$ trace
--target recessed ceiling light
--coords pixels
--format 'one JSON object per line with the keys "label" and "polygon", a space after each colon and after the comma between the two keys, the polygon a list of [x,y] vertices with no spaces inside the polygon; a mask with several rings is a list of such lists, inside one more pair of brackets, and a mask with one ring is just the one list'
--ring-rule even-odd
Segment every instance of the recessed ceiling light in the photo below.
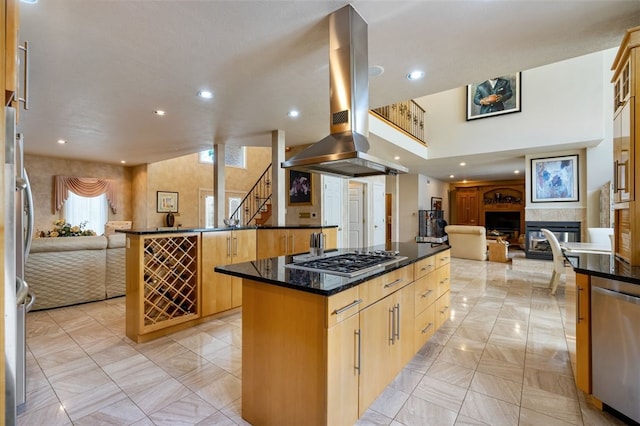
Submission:
{"label": "recessed ceiling light", "polygon": [[452,173],[450,176],[449,174],[449,178],[454,178],[455,177]]}
{"label": "recessed ceiling light", "polygon": [[205,90],[203,90],[198,92],[198,96],[205,99],[209,99],[213,98],[213,94],[211,91]]}
{"label": "recessed ceiling light", "polygon": [[125,160],[121,160],[120,162],[121,164],[125,164],[127,162]]}
{"label": "recessed ceiling light", "polygon": [[395,156],[394,159],[394,160],[398,160],[401,158],[399,156]]}
{"label": "recessed ceiling light", "polygon": [[287,115],[290,117],[294,118],[299,116],[299,111],[295,110],[290,110]]}
{"label": "recessed ceiling light", "polygon": [[464,178],[463,183],[467,183],[467,180],[465,179]]}
{"label": "recessed ceiling light", "polygon": [[407,75],[407,79],[410,80],[417,80],[422,79],[425,75],[426,74],[422,71],[417,70],[411,72]]}
{"label": "recessed ceiling light", "polygon": [[466,166],[466,163],[464,162],[462,162],[458,165],[462,166]]}
{"label": "recessed ceiling light", "polygon": [[384,73],[384,69],[383,67],[378,65],[374,65],[369,67],[368,72],[369,77],[376,77],[381,75]]}
{"label": "recessed ceiling light", "polygon": [[514,174],[518,174],[521,172],[518,170],[514,170]]}
{"label": "recessed ceiling light", "polygon": [[59,144],[66,144],[66,140],[60,139],[56,142]]}
{"label": "recessed ceiling light", "polygon": [[165,111],[163,110],[155,110],[154,113],[155,114],[159,116],[163,116],[165,115]]}

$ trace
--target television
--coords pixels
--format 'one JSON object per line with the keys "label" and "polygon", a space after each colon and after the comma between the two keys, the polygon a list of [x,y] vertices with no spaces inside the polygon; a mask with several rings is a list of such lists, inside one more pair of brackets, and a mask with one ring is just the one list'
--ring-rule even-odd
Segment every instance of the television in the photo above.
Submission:
{"label": "television", "polygon": [[519,230],[520,232],[520,212],[501,212],[497,211],[495,212],[485,212],[485,228],[488,230],[508,231]]}

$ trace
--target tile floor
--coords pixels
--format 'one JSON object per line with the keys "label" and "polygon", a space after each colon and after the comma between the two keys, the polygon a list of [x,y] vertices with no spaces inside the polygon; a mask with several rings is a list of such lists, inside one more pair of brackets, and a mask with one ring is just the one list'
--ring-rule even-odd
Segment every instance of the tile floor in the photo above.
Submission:
{"label": "tile floor", "polygon": [[[614,418],[593,408],[575,387],[562,325],[564,290],[560,288],[556,297],[551,297],[546,287],[551,274],[551,262],[525,260],[517,257],[508,264],[452,259],[452,316],[386,389],[359,421],[363,425],[595,425],[624,424]],[[124,336],[125,314],[124,297],[106,301],[28,314],[27,408],[18,418],[18,425],[224,425],[247,424],[240,418],[241,370],[241,314],[237,312],[145,344],[135,344]]]}

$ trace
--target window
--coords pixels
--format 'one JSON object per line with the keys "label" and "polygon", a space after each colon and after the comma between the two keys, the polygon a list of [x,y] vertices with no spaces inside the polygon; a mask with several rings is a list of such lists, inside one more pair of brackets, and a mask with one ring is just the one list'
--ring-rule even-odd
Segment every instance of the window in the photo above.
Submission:
{"label": "window", "polygon": [[69,191],[69,196],[64,205],[64,214],[66,221],[72,225],[79,225],[84,222],[87,222],[84,230],[93,230],[99,235],[104,232],[104,226],[108,219],[108,206],[106,193],[95,197],[83,197]]}
{"label": "window", "polygon": [[[246,164],[245,157],[246,155],[244,146],[235,146],[227,145],[225,148],[225,166],[241,168],[245,168]],[[213,164],[214,158],[214,152],[213,148],[208,150],[202,151],[199,152],[199,162],[204,163],[208,163]]]}

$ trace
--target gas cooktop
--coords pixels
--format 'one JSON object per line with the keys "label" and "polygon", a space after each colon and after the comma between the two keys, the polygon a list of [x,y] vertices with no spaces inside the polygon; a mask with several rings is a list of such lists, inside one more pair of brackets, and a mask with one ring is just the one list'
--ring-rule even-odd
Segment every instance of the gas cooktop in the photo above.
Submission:
{"label": "gas cooktop", "polygon": [[351,277],[366,273],[393,263],[406,259],[407,257],[398,255],[398,252],[386,251],[376,251],[372,252],[355,252],[338,255],[307,260],[308,261],[287,264],[286,267],[291,268]]}

